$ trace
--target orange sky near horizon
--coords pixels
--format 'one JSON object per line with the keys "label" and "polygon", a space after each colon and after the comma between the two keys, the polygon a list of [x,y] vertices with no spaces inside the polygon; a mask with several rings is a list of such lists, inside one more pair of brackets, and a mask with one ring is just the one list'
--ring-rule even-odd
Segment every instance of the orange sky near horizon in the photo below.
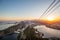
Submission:
{"label": "orange sky near horizon", "polygon": [[37,18],[32,17],[26,18],[24,18],[18,17],[19,18],[15,17],[11,17],[13,18],[7,17],[0,17],[0,21],[8,21],[12,20],[16,21],[23,20],[30,20],[39,19]]}
{"label": "orange sky near horizon", "polygon": [[[25,18],[27,17],[24,18],[18,17],[19,18],[15,17],[11,17],[13,18],[7,17],[3,18],[5,17],[0,17],[0,21],[14,21],[12,20],[16,21],[25,20],[47,20],[52,21],[50,19],[44,18],[43,19],[41,18],[42,19],[31,17],[27,18],[29,17]],[[55,19],[55,21],[60,20],[60,17],[55,17],[57,18],[53,18],[53,22]]]}

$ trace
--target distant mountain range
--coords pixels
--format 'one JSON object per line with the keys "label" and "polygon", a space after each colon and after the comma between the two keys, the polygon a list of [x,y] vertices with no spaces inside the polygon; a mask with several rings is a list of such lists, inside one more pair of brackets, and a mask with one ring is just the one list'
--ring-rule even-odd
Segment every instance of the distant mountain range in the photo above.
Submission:
{"label": "distant mountain range", "polygon": [[[24,20],[23,22],[26,24],[32,24],[30,23],[37,25],[45,25],[47,27],[60,30],[60,21],[55,21],[53,22],[52,20],[52,22],[44,20]],[[0,21],[0,25],[5,24],[17,24],[22,21]]]}

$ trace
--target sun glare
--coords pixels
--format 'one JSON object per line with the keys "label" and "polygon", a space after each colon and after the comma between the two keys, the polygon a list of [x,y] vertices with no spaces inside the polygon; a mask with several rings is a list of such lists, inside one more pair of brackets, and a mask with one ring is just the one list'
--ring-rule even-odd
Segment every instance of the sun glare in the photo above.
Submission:
{"label": "sun glare", "polygon": [[49,21],[51,21],[56,20],[52,17],[48,17],[47,20]]}

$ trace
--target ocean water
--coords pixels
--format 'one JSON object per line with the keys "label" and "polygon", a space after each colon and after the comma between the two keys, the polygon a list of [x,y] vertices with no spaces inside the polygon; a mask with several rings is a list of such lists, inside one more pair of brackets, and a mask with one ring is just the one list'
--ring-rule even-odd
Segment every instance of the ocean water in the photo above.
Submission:
{"label": "ocean water", "polygon": [[42,26],[35,26],[34,28],[38,30],[38,31],[43,33],[45,38],[54,37],[60,38],[60,30],[52,29],[53,28],[48,28],[44,25],[40,25]]}
{"label": "ocean water", "polygon": [[4,36],[4,37],[0,39],[1,40],[17,40],[17,38],[18,34],[16,33],[12,33],[14,34]]}

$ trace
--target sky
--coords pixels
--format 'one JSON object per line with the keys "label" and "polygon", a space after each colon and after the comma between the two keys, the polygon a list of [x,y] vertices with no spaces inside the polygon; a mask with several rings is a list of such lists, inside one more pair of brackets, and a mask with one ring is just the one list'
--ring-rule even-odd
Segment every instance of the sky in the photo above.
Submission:
{"label": "sky", "polygon": [[[54,0],[0,0],[0,20],[15,20],[28,19],[39,19],[40,15],[44,12],[53,1]],[[58,17],[56,16],[60,17],[60,7],[57,9],[51,14],[48,16],[51,16]],[[59,4],[58,3],[58,5],[59,5]]]}

